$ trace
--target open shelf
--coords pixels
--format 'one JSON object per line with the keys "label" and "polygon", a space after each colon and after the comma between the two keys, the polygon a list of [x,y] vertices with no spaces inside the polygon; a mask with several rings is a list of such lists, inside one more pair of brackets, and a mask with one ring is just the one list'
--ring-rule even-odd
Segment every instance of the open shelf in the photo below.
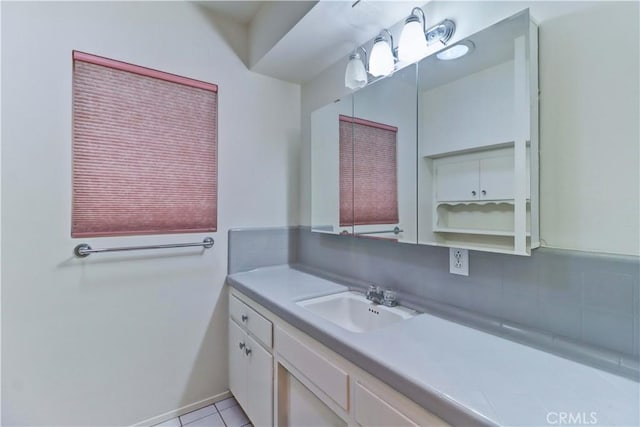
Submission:
{"label": "open shelf", "polygon": [[[513,206],[515,204],[513,199],[506,199],[504,200],[477,200],[455,201],[444,201],[436,202],[436,207],[443,205],[455,206],[458,205],[501,205],[499,204],[511,205]],[[527,199],[527,203],[530,201]]]}
{"label": "open shelf", "polygon": [[[503,236],[512,237],[516,235],[513,231],[495,230],[487,230],[467,228],[446,228],[440,227],[434,229],[433,232],[444,233],[469,234],[479,235],[496,236]],[[530,237],[531,233],[527,231],[526,236]]]}

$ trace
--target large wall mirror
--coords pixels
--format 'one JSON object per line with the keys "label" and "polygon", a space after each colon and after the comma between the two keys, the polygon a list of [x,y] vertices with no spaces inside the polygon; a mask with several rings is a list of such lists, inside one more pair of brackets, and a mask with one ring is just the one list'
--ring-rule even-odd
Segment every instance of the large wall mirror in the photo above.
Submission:
{"label": "large wall mirror", "polygon": [[530,19],[528,11],[523,11],[459,42],[451,48],[423,59],[419,64],[418,89],[419,117],[419,243],[527,255],[533,247],[538,247],[538,204],[537,173],[538,169],[537,46],[537,29]]}
{"label": "large wall mirror", "polygon": [[411,65],[354,93],[353,98],[354,108],[353,201],[354,235],[388,239],[411,243],[417,243],[417,179],[416,156],[417,146],[416,65]]}
{"label": "large wall mirror", "polygon": [[345,97],[315,111],[311,114],[312,180],[312,231],[334,234],[348,234],[413,243],[417,243],[417,175],[416,158],[417,142],[416,65],[411,65],[386,78],[373,83],[352,95]]}
{"label": "large wall mirror", "polygon": [[538,128],[537,29],[526,10],[464,39],[441,51],[371,84],[349,96],[312,113],[312,230],[317,231],[390,239],[402,242],[465,248],[485,251],[526,255],[538,245]]}
{"label": "large wall mirror", "polygon": [[354,224],[352,211],[353,201],[351,195],[340,188],[351,189],[351,184],[345,181],[343,168],[352,162],[352,152],[351,147],[346,147],[352,138],[349,134],[351,124],[345,120],[353,117],[353,97],[348,95],[312,112],[311,117],[312,195],[312,230],[316,232],[335,234],[352,234]]}

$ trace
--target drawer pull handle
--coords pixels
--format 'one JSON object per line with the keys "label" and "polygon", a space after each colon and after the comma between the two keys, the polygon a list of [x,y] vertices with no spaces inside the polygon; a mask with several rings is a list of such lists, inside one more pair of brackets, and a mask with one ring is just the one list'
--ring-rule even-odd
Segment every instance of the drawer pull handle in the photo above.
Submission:
{"label": "drawer pull handle", "polygon": [[476,194],[477,194],[475,190],[473,191],[472,192],[472,196],[476,196]]}
{"label": "drawer pull handle", "polygon": [[245,348],[245,353],[248,357],[250,355],[252,351],[251,348],[247,348],[249,347]]}
{"label": "drawer pull handle", "polygon": [[246,347],[246,344],[244,342],[240,342],[239,345],[239,347],[241,350]]}
{"label": "drawer pull handle", "polygon": [[482,192],[482,195],[486,195],[487,194],[486,190],[482,190],[481,194]]}
{"label": "drawer pull handle", "polygon": [[248,315],[243,314],[241,317],[242,322],[246,322],[248,319]]}

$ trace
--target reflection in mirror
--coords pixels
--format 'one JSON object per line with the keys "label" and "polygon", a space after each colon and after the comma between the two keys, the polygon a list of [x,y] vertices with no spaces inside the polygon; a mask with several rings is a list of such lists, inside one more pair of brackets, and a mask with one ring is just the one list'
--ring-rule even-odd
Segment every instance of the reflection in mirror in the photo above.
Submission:
{"label": "reflection in mirror", "polygon": [[442,52],[424,59],[418,64],[419,142],[418,164],[419,243],[525,255],[530,254],[530,249],[538,246],[537,131],[538,122],[537,95],[537,30],[526,10],[473,35]]}
{"label": "reflection in mirror", "polygon": [[330,104],[314,111],[311,115],[312,197],[312,231],[333,234],[353,234],[352,191],[344,191],[345,186],[350,188],[351,175],[345,175],[346,166],[350,166],[353,158],[351,140],[351,124],[350,120],[353,115],[352,95],[349,95]]}
{"label": "reflection in mirror", "polygon": [[382,238],[411,243],[417,243],[416,194],[417,190],[416,153],[417,146],[416,121],[417,112],[416,93],[416,65],[411,65],[356,92],[353,96],[353,190],[352,194],[354,233],[359,236]]}

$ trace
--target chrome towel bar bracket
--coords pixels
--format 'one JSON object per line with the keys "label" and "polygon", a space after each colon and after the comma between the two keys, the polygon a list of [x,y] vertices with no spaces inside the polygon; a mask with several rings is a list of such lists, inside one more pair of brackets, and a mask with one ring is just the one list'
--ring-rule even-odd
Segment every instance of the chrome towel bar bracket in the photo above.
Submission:
{"label": "chrome towel bar bracket", "polygon": [[182,243],[158,245],[138,246],[124,247],[104,248],[94,249],[89,245],[85,243],[78,244],[73,251],[75,256],[81,258],[85,258],[94,253],[110,252],[129,251],[141,250],[164,249],[175,248],[198,247],[202,247],[206,249],[212,248],[214,244],[214,239],[210,237],[206,237],[202,242],[192,243]]}

